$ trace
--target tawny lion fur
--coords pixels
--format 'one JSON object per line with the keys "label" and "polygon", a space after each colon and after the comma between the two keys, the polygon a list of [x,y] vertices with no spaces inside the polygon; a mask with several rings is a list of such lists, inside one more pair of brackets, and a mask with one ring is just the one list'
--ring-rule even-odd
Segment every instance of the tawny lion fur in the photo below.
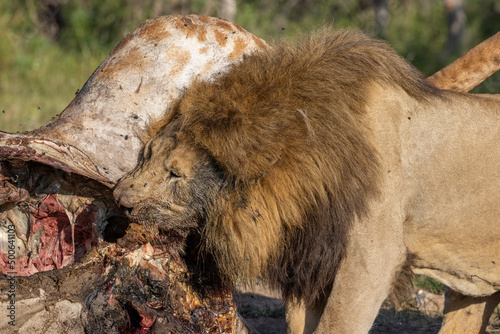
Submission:
{"label": "tawny lion fur", "polygon": [[[146,146],[144,159],[133,173],[118,184],[114,194],[122,205],[134,208],[132,213],[139,221],[167,228],[184,228],[198,224],[206,249],[214,255],[222,274],[232,280],[241,279],[245,281],[264,278],[283,292],[287,305],[287,323],[292,333],[312,332],[367,333],[382,301],[387,297],[408,256],[415,254],[417,268],[431,268],[431,263],[441,268],[449,255],[436,256],[436,251],[425,249],[440,243],[441,225],[430,229],[437,243],[422,240],[419,228],[435,221],[433,205],[440,203],[441,199],[429,202],[421,197],[448,178],[441,176],[453,170],[438,171],[436,179],[427,180],[422,173],[434,173],[434,166],[415,171],[430,158],[423,151],[436,154],[436,142],[428,142],[435,124],[437,133],[457,135],[456,129],[442,128],[450,111],[497,110],[493,116],[481,111],[486,117],[498,120],[498,100],[442,91],[427,83],[423,75],[408,64],[384,43],[353,31],[325,32],[290,43],[281,43],[244,60],[214,82],[194,82],[170,115],[165,128]],[[454,280],[446,277],[460,269],[450,267],[426,272],[463,292],[470,292],[462,282],[469,272]],[[345,315],[355,307],[363,314],[362,319],[351,320]],[[445,167],[455,165],[448,156],[442,162]],[[494,291],[480,288],[475,293],[483,295]],[[458,146],[456,137],[450,144],[450,150]],[[442,203],[448,204],[455,199],[453,194]],[[406,237],[406,231],[414,231],[413,237]],[[471,126],[462,122],[458,126]]]}

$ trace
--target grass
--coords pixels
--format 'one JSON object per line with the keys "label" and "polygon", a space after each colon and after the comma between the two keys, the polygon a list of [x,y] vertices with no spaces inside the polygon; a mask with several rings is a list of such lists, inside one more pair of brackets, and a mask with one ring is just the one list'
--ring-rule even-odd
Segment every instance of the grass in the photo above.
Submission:
{"label": "grass", "polygon": [[85,82],[92,72],[91,68],[95,68],[99,62],[95,60],[83,59],[79,57],[71,58],[64,54],[64,50],[47,50],[43,46],[30,55],[24,53],[24,60],[31,65],[20,64],[16,68],[17,62],[13,65],[16,69],[0,73],[0,108],[2,112],[0,116],[0,130],[11,131],[11,132],[31,130],[45,124],[54,116],[62,111],[72,100],[76,92]]}
{"label": "grass", "polygon": [[71,101],[74,97],[77,89],[81,88],[93,71],[104,57],[103,55],[85,57],[81,55],[69,55],[62,49],[58,47],[51,47],[43,43],[35,45],[29,45],[33,42],[28,37],[16,36],[18,47],[16,47],[17,59],[7,59],[6,63],[12,68],[8,71],[0,71],[0,108],[2,112],[0,116],[0,130],[13,131],[24,131],[36,128],[46,123],[54,116],[62,111]]}
{"label": "grass", "polygon": [[412,283],[414,287],[417,287],[425,290],[431,293],[436,294],[444,294],[444,291],[445,285],[429,277],[422,275],[416,275],[416,276]]}
{"label": "grass", "polygon": [[110,50],[94,51],[90,50],[80,53],[67,49],[60,45],[52,43],[47,39],[37,34],[36,30],[23,28],[15,29],[17,20],[22,18],[15,15],[8,15],[0,13],[0,30],[4,32],[0,37],[0,130],[13,132],[30,130],[45,124],[54,116],[59,113],[71,102],[77,89],[81,88],[93,71],[105,57]]}

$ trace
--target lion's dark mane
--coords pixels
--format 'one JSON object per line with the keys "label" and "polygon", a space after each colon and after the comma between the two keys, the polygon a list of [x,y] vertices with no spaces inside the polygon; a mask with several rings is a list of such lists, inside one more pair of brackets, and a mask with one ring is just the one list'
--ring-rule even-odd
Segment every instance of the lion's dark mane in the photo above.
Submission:
{"label": "lion's dark mane", "polygon": [[176,108],[176,121],[181,122],[181,130],[195,145],[208,152],[227,179],[219,197],[209,201],[203,235],[210,251],[214,253],[223,273],[231,278],[250,279],[263,276],[283,291],[285,297],[297,297],[312,305],[322,301],[331,289],[339,263],[344,256],[349,230],[356,218],[367,214],[369,200],[377,197],[380,179],[377,153],[371,142],[371,131],[366,122],[367,89],[374,84],[399,87],[416,99],[423,99],[436,91],[419,72],[409,65],[384,43],[353,31],[327,32],[292,43],[281,43],[247,58],[213,83],[196,82],[188,90]]}

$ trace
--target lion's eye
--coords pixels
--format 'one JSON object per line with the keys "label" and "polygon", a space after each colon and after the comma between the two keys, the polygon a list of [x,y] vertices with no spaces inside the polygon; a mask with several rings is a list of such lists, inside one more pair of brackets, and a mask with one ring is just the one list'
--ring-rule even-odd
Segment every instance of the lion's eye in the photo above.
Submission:
{"label": "lion's eye", "polygon": [[169,177],[172,178],[178,178],[182,177],[182,175],[178,169],[176,168],[172,168],[168,171],[169,173]]}
{"label": "lion's eye", "polygon": [[146,146],[144,150],[144,160],[149,160],[151,158],[152,152],[152,147],[151,140]]}

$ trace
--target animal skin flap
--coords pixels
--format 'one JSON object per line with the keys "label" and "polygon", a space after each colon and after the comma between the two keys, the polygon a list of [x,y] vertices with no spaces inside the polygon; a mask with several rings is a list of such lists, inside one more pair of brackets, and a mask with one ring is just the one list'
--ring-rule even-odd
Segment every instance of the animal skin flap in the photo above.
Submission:
{"label": "animal skin flap", "polygon": [[142,147],[152,134],[149,130],[166,117],[174,102],[178,100],[193,80],[210,80],[227,69],[230,64],[255,51],[266,47],[266,43],[233,23],[220,19],[193,15],[183,16],[167,16],[148,20],[124,38],[94,72],[70,104],[58,117],[42,128],[29,132],[14,134],[0,132],[0,161],[10,159],[32,160],[53,166],[68,172],[77,173],[99,181],[110,186],[135,167]]}

